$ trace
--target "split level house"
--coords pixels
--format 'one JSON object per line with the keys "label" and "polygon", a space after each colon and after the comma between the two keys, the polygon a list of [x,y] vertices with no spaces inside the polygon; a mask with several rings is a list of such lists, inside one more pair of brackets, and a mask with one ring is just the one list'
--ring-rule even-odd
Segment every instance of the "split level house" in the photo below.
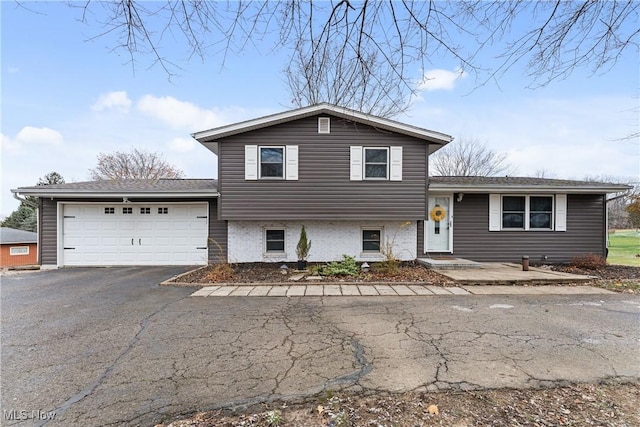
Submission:
{"label": "split level house", "polygon": [[607,194],[628,190],[624,185],[576,181],[509,177],[429,177],[428,157],[453,140],[449,135],[327,104],[320,104],[194,133],[193,137],[212,152],[211,163],[218,162],[218,179],[136,180],[82,182],[28,187],[12,190],[19,196],[37,196],[39,207],[39,261],[43,267],[116,265],[196,265],[223,260],[234,263],[296,261],[296,246],[303,224],[312,243],[308,262],[339,260],[344,253],[366,262],[381,260],[390,255],[402,260],[439,256],[453,256],[478,261],[518,261],[525,254],[534,262],[562,263],[584,253],[607,255]]}

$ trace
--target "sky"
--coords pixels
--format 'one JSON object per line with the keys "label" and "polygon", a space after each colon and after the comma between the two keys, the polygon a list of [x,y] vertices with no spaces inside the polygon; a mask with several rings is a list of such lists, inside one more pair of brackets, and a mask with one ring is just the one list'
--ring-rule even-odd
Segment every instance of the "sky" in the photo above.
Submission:
{"label": "sky", "polygon": [[[1,1],[0,5],[1,21],[1,148],[0,216],[8,215],[18,206],[9,189],[33,185],[48,172],[58,171],[68,182],[88,180],[98,154],[137,148],[159,153],[191,178],[217,178],[215,155],[190,138],[192,133],[293,108],[283,71],[288,61],[288,52],[266,43],[250,45],[238,55],[214,54],[204,60],[188,56],[185,48],[167,36],[163,51],[180,69],[171,77],[148,56],[139,55],[134,66],[126,52],[118,48],[112,34],[98,36],[103,30],[94,22],[82,22],[82,10],[57,2],[40,3]],[[568,78],[533,90],[525,68],[517,66],[497,81],[480,86],[472,75],[459,72],[455,63],[446,58],[431,60],[419,95],[413,99],[409,112],[394,119],[453,136],[457,139],[474,138],[498,153],[507,153],[507,161],[515,167],[517,176],[534,176],[542,171],[550,178],[582,179],[588,176],[607,176],[640,180],[640,141],[620,139],[638,131],[639,67],[637,52],[629,52],[607,73],[592,75],[591,70],[577,70]]]}

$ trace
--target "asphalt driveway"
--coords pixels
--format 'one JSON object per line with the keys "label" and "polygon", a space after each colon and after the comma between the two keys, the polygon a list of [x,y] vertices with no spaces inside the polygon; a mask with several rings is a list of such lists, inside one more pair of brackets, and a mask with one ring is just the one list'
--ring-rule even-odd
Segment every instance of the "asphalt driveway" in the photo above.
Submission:
{"label": "asphalt driveway", "polygon": [[320,297],[202,298],[188,296],[195,288],[158,287],[159,282],[185,269],[132,267],[128,268],[73,269],[2,276],[1,298],[2,425],[152,425],[166,417],[230,405],[235,406],[277,398],[291,398],[339,388],[395,391],[537,386],[580,381],[638,381],[640,377],[640,297],[627,295],[527,296]]}

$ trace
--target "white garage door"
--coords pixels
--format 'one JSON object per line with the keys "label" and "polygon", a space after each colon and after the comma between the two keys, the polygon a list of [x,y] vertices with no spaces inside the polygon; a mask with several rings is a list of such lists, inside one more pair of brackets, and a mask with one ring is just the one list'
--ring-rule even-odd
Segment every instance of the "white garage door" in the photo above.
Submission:
{"label": "white garage door", "polygon": [[68,266],[148,265],[202,265],[207,263],[208,207],[207,203],[177,204],[128,204],[68,204],[63,206],[63,235],[62,264]]}

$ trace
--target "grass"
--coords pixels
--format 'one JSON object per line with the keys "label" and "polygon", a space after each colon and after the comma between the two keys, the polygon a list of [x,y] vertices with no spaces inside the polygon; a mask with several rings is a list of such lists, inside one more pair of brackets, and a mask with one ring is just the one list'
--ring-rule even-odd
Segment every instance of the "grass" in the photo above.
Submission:
{"label": "grass", "polygon": [[635,266],[640,266],[640,257],[635,256],[640,254],[640,231],[632,230],[617,230],[609,233],[609,252],[607,260],[609,264]]}

